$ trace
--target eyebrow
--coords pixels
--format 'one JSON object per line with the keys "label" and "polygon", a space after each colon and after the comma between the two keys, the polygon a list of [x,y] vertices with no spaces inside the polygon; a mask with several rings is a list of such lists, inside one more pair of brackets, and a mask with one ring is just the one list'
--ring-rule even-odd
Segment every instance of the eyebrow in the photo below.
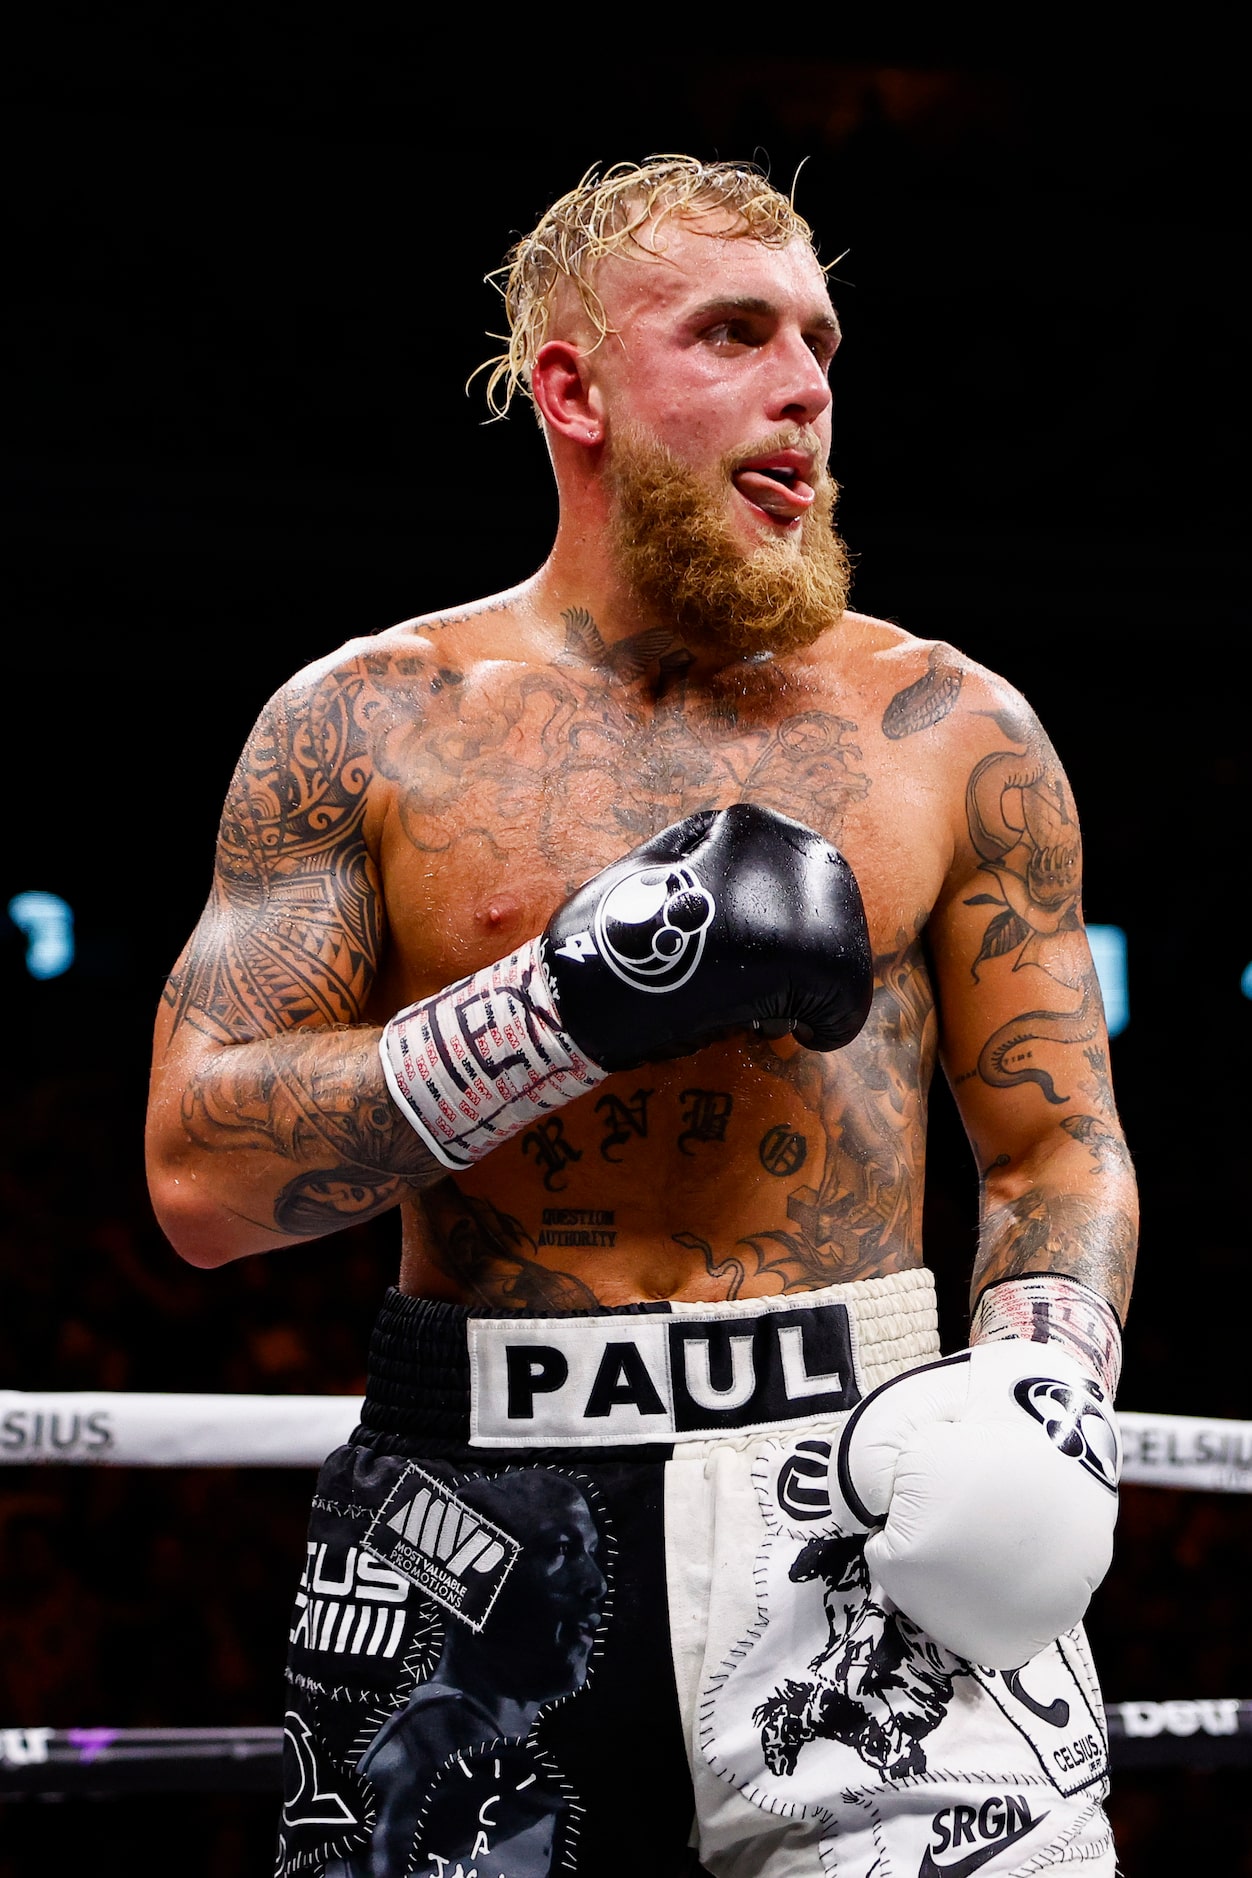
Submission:
{"label": "eyebrow", "polygon": [[[694,322],[719,314],[742,313],[759,316],[771,316],[778,312],[777,304],[754,295],[733,297],[716,297],[696,307],[690,317]],[[839,334],[840,328],[834,312],[823,312],[804,322],[806,327],[832,334]]]}

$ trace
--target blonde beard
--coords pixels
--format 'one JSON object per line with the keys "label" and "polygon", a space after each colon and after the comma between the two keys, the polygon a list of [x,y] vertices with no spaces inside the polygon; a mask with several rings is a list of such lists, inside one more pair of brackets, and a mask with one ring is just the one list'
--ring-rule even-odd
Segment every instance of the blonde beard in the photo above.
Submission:
{"label": "blonde beard", "polygon": [[616,565],[635,594],[661,622],[671,625],[693,652],[784,653],[806,647],[841,618],[847,605],[852,575],[846,550],[832,524],[838,486],[824,470],[815,481],[816,499],[800,525],[800,540],[765,541],[754,551],[744,552],[721,508],[735,462],[721,464],[717,479],[710,485],[644,432],[615,438],[608,476],[614,499],[612,535]]}

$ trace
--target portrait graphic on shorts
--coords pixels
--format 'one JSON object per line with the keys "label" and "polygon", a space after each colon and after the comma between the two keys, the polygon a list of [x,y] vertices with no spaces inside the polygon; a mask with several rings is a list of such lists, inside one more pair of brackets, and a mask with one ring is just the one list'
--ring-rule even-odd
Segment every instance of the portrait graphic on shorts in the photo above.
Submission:
{"label": "portrait graphic on shorts", "polygon": [[552,1762],[530,1737],[541,1711],[578,1693],[587,1684],[595,1639],[606,1613],[608,1583],[600,1561],[603,1538],[584,1488],[569,1475],[543,1467],[513,1469],[495,1477],[439,1478],[449,1470],[406,1467],[366,1537],[365,1546],[411,1577],[444,1613],[442,1645],[432,1668],[380,1725],[373,1723],[354,1767],[373,1793],[375,1812],[369,1846],[326,1867],[327,1878],[451,1878],[458,1868],[482,1878],[538,1878],[575,1868],[578,1803]]}

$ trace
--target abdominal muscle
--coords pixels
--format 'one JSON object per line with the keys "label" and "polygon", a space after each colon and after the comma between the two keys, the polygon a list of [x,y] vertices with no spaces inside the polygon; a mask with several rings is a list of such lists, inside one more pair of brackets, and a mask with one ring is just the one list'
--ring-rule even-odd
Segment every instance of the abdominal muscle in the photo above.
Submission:
{"label": "abdominal muscle", "polygon": [[835,1058],[816,1056],[787,1039],[777,1043],[727,1041],[676,1063],[648,1065],[610,1077],[599,1089],[525,1130],[472,1170],[450,1177],[405,1206],[401,1290],[504,1311],[580,1310],[652,1300],[718,1301],[802,1291],[920,1265],[924,1146],[924,1097],[864,1062],[872,1087],[857,1072],[857,1045]]}

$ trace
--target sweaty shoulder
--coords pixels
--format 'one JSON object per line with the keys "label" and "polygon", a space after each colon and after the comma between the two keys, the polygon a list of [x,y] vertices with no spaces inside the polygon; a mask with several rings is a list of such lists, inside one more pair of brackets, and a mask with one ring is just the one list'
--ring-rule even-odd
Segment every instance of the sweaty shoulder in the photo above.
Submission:
{"label": "sweaty shoulder", "polygon": [[416,616],[375,634],[367,643],[381,652],[402,657],[419,656],[472,666],[476,662],[525,657],[532,630],[524,585],[479,600]]}
{"label": "sweaty shoulder", "polygon": [[351,638],[293,673],[262,708],[251,742],[304,740],[307,759],[329,771],[369,760],[396,730],[409,730],[423,721],[444,693],[456,691],[476,667],[522,656],[514,595],[504,594],[458,609],[418,616],[369,634]]}
{"label": "sweaty shoulder", "polygon": [[863,723],[876,724],[889,745],[911,745],[916,755],[951,752],[953,745],[985,737],[1039,735],[1038,723],[1025,699],[1008,681],[946,641],[921,637],[891,622],[856,614],[845,615],[846,637],[831,635],[828,657],[852,676],[863,697]]}
{"label": "sweaty shoulder", "polygon": [[1041,859],[1068,872],[1078,866],[1077,815],[1063,767],[1032,705],[1006,678],[944,642],[920,640],[890,627],[876,634],[872,654],[886,768],[907,776],[911,790],[928,785],[954,838],[942,901],[964,886],[972,870],[1017,848],[1028,829]]}
{"label": "sweaty shoulder", "polygon": [[521,587],[465,604],[418,615],[377,630],[345,639],[339,646],[298,670],[287,680],[279,695],[351,679],[355,675],[365,672],[403,676],[427,667],[437,668],[440,662],[477,660],[517,656],[519,641],[525,637],[522,627],[523,591]]}

